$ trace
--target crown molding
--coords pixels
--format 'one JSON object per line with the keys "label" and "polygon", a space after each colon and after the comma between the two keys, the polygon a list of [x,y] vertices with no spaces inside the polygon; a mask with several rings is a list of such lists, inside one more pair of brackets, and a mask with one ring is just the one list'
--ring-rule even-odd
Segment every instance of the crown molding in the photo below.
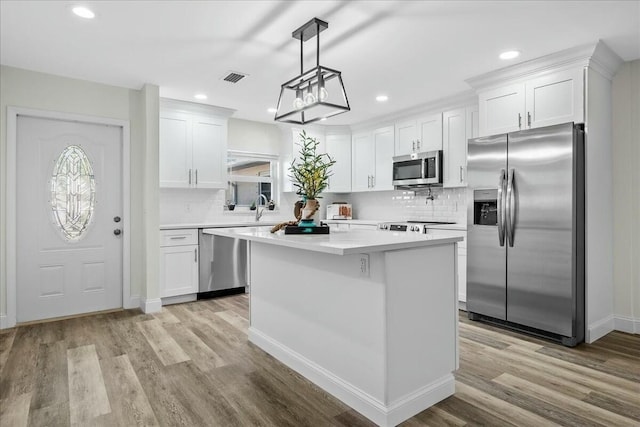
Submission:
{"label": "crown molding", "polygon": [[196,114],[213,115],[225,118],[232,116],[237,110],[216,106],[167,98],[160,98],[160,109],[168,109],[185,113]]}
{"label": "crown molding", "polygon": [[597,71],[609,80],[612,80],[624,62],[624,60],[613,51],[603,42],[599,41],[595,47],[594,51],[590,59],[590,67]]}
{"label": "crown molding", "polygon": [[621,58],[616,54],[602,41],[598,40],[597,42],[570,48],[544,56],[464,80],[477,91],[497,86],[502,86],[507,82],[512,82],[537,77],[542,73],[554,71],[564,68],[580,66],[591,67],[607,78],[611,80],[623,62]]}
{"label": "crown molding", "polygon": [[395,124],[396,121],[410,119],[422,115],[437,113],[446,110],[469,106],[478,104],[478,97],[474,90],[467,90],[457,94],[432,101],[386,115],[367,120],[350,126],[352,132],[356,132],[373,128],[378,128]]}

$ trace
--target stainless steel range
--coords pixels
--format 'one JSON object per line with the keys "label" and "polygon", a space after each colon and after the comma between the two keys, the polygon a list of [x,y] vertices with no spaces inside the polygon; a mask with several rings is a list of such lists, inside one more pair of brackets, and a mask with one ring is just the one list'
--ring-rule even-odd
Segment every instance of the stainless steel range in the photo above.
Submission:
{"label": "stainless steel range", "polygon": [[455,222],[426,221],[425,221],[408,221],[404,222],[387,222],[378,224],[378,229],[385,231],[406,232],[410,232],[426,234],[426,230],[429,225],[446,225],[455,224]]}

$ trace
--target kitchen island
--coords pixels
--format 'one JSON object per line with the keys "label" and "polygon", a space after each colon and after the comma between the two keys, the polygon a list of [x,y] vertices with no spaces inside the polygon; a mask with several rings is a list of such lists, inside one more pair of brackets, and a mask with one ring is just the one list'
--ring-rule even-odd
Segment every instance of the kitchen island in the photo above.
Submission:
{"label": "kitchen island", "polygon": [[361,230],[333,232],[329,235],[297,235],[271,234],[268,227],[208,229],[204,233],[250,240],[251,278],[249,341],[381,426],[396,425],[454,393],[455,385],[453,374],[458,364],[457,341],[457,288],[456,277],[457,243],[461,238]]}

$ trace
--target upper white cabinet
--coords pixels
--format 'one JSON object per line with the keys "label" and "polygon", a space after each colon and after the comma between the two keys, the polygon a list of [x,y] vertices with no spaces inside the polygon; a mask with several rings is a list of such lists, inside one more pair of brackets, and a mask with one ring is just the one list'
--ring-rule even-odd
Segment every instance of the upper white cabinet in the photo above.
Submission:
{"label": "upper white cabinet", "polygon": [[371,132],[352,135],[352,191],[369,191],[371,188],[371,176],[375,174],[375,152],[373,144],[373,136]]}
{"label": "upper white cabinet", "polygon": [[328,186],[325,192],[332,193],[340,193],[351,192],[351,177],[352,159],[351,138],[350,134],[335,134],[326,136],[326,153],[336,162],[332,168],[332,174],[329,178],[328,182]]}
{"label": "upper white cabinet", "polygon": [[395,155],[401,155],[410,154],[414,152],[420,152],[442,150],[442,135],[443,129],[442,114],[434,114],[400,122],[395,125]]}
{"label": "upper white cabinet", "polygon": [[563,123],[572,121],[578,123],[584,122],[584,87],[583,66],[571,69],[559,71],[518,83],[479,92],[479,136],[485,136]]}
{"label": "upper white cabinet", "polygon": [[534,128],[569,122],[584,123],[584,68],[579,68],[562,71],[528,81],[525,87],[525,93],[527,117],[527,128]]}
{"label": "upper white cabinet", "polygon": [[160,187],[187,188],[226,188],[227,117],[228,114],[220,109],[203,105],[171,100],[161,100],[159,139],[159,163]]}
{"label": "upper white cabinet", "polygon": [[466,122],[467,112],[465,108],[460,108],[453,110],[444,112],[442,116],[443,118],[443,164],[444,172],[443,187],[459,187],[466,186],[467,145],[467,127]]}
{"label": "upper white cabinet", "polygon": [[391,126],[353,135],[352,142],[352,191],[380,191],[393,189],[392,178],[392,164],[394,152],[394,127]]}

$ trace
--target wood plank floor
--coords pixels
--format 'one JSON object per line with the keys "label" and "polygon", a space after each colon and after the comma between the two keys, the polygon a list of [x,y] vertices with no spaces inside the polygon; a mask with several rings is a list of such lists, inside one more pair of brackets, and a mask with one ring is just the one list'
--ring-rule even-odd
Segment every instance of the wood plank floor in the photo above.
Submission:
{"label": "wood plank floor", "polygon": [[[371,426],[370,422],[247,341],[248,299],[246,295],[229,297],[164,307],[161,313],[146,315],[138,311],[123,311],[20,327],[0,332],[0,422],[1,426],[64,426],[68,425],[123,426]],[[570,349],[544,341],[467,320],[465,313],[460,312],[460,369],[457,373],[456,394],[405,422],[403,426],[552,426],[640,426],[640,337],[614,332],[593,344]]]}

